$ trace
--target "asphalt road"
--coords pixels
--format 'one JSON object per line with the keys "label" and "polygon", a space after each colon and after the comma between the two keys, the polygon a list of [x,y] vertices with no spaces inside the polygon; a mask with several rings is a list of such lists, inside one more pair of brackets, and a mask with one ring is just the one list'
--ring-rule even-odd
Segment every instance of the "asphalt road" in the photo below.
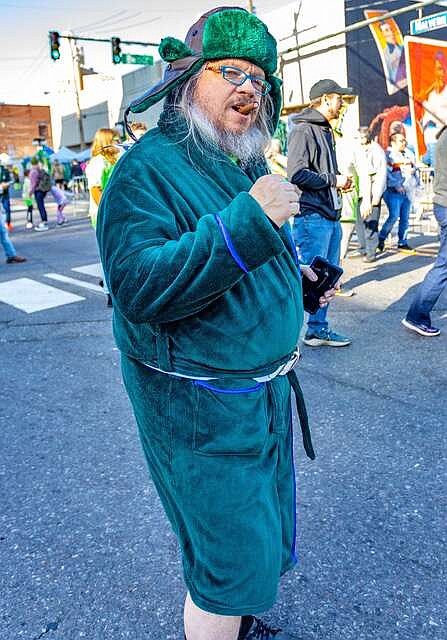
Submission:
{"label": "asphalt road", "polygon": [[[78,283],[97,284],[97,277],[74,270],[98,263],[94,236],[86,219],[69,213],[70,225],[43,233],[25,232],[18,223],[12,237],[18,251],[29,259],[24,265],[0,265],[0,293],[10,280],[25,278],[83,299],[30,313],[0,301],[0,345],[2,380],[0,447],[0,573],[0,638],[7,640],[26,639],[159,640],[180,639],[184,590],[177,547],[145,468],[131,411],[120,380],[119,359],[111,333],[111,314],[101,292]],[[283,625],[298,640],[446,640],[446,429],[447,295],[440,300],[434,319],[444,331],[439,338],[423,339],[404,330],[399,323],[409,304],[412,288],[422,277],[433,259],[435,235],[410,237],[425,252],[412,257],[389,252],[374,267],[365,270],[357,259],[346,261],[347,281],[358,290],[354,298],[335,300],[330,313],[334,328],[353,337],[353,346],[341,349],[304,349],[298,371],[307,400],[317,453],[314,463],[306,459],[297,433],[298,539],[299,567],[283,577],[277,605],[266,617]],[[47,274],[61,275],[76,282],[50,279]]]}

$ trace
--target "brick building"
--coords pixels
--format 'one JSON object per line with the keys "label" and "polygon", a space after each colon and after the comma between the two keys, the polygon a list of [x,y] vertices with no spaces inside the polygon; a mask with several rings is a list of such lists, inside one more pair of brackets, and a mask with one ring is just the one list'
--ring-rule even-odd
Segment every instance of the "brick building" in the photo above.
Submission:
{"label": "brick building", "polygon": [[49,106],[26,105],[0,104],[0,153],[6,153],[12,157],[20,158],[25,156],[34,155],[36,148],[32,143],[34,139],[41,138],[50,147],[52,147],[52,138],[50,110]]}

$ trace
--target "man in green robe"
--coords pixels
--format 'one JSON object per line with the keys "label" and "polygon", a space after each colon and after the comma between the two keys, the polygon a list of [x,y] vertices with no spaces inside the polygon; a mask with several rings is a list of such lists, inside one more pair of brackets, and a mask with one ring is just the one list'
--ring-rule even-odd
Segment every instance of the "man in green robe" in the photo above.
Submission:
{"label": "man in green robe", "polygon": [[[121,355],[124,382],[134,410],[144,453],[154,482],[181,548],[187,593],[185,608],[185,637],[189,640],[225,640],[290,637],[253,616],[273,606],[280,576],[295,565],[295,481],[292,447],[291,385],[295,392],[306,453],[314,457],[301,390],[293,369],[303,317],[301,274],[287,219],[298,212],[296,188],[280,176],[267,175],[263,151],[276,127],[280,110],[280,83],[276,76],[276,42],[260,19],[241,8],[219,8],[204,14],[188,33],[185,42],[166,37],[160,44],[160,55],[168,64],[162,82],[130,105],[128,111],[139,113],[164,98],[164,108],[157,127],[143,136],[118,162],[101,200],[97,230],[102,263],[113,301],[113,330]],[[323,306],[332,297],[332,290],[320,301]]]}

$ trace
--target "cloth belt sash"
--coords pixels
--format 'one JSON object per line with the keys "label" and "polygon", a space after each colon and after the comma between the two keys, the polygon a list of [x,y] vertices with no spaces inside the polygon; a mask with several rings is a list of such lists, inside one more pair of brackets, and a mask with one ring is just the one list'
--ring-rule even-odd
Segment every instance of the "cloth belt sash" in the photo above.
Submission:
{"label": "cloth belt sash", "polygon": [[297,412],[300,424],[302,434],[303,444],[306,454],[311,460],[315,460],[315,455],[312,442],[307,411],[302,390],[298,380],[298,378],[294,370],[292,370],[287,373],[287,377],[294,392]]}

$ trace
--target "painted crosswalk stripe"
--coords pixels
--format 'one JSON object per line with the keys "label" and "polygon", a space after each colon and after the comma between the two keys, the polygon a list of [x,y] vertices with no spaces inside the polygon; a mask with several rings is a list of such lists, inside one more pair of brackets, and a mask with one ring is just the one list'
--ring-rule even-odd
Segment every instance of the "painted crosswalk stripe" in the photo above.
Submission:
{"label": "painted crosswalk stripe", "polygon": [[85,298],[36,281],[28,278],[21,278],[0,283],[0,301],[12,306],[28,314],[84,300]]}
{"label": "painted crosswalk stripe", "polygon": [[46,273],[45,277],[61,282],[73,285],[93,291],[103,293],[103,289],[98,285],[93,284],[88,282],[60,274],[54,273]]}
{"label": "painted crosswalk stripe", "polygon": [[73,268],[70,270],[95,277],[102,278],[103,276],[101,266],[100,262]]}

